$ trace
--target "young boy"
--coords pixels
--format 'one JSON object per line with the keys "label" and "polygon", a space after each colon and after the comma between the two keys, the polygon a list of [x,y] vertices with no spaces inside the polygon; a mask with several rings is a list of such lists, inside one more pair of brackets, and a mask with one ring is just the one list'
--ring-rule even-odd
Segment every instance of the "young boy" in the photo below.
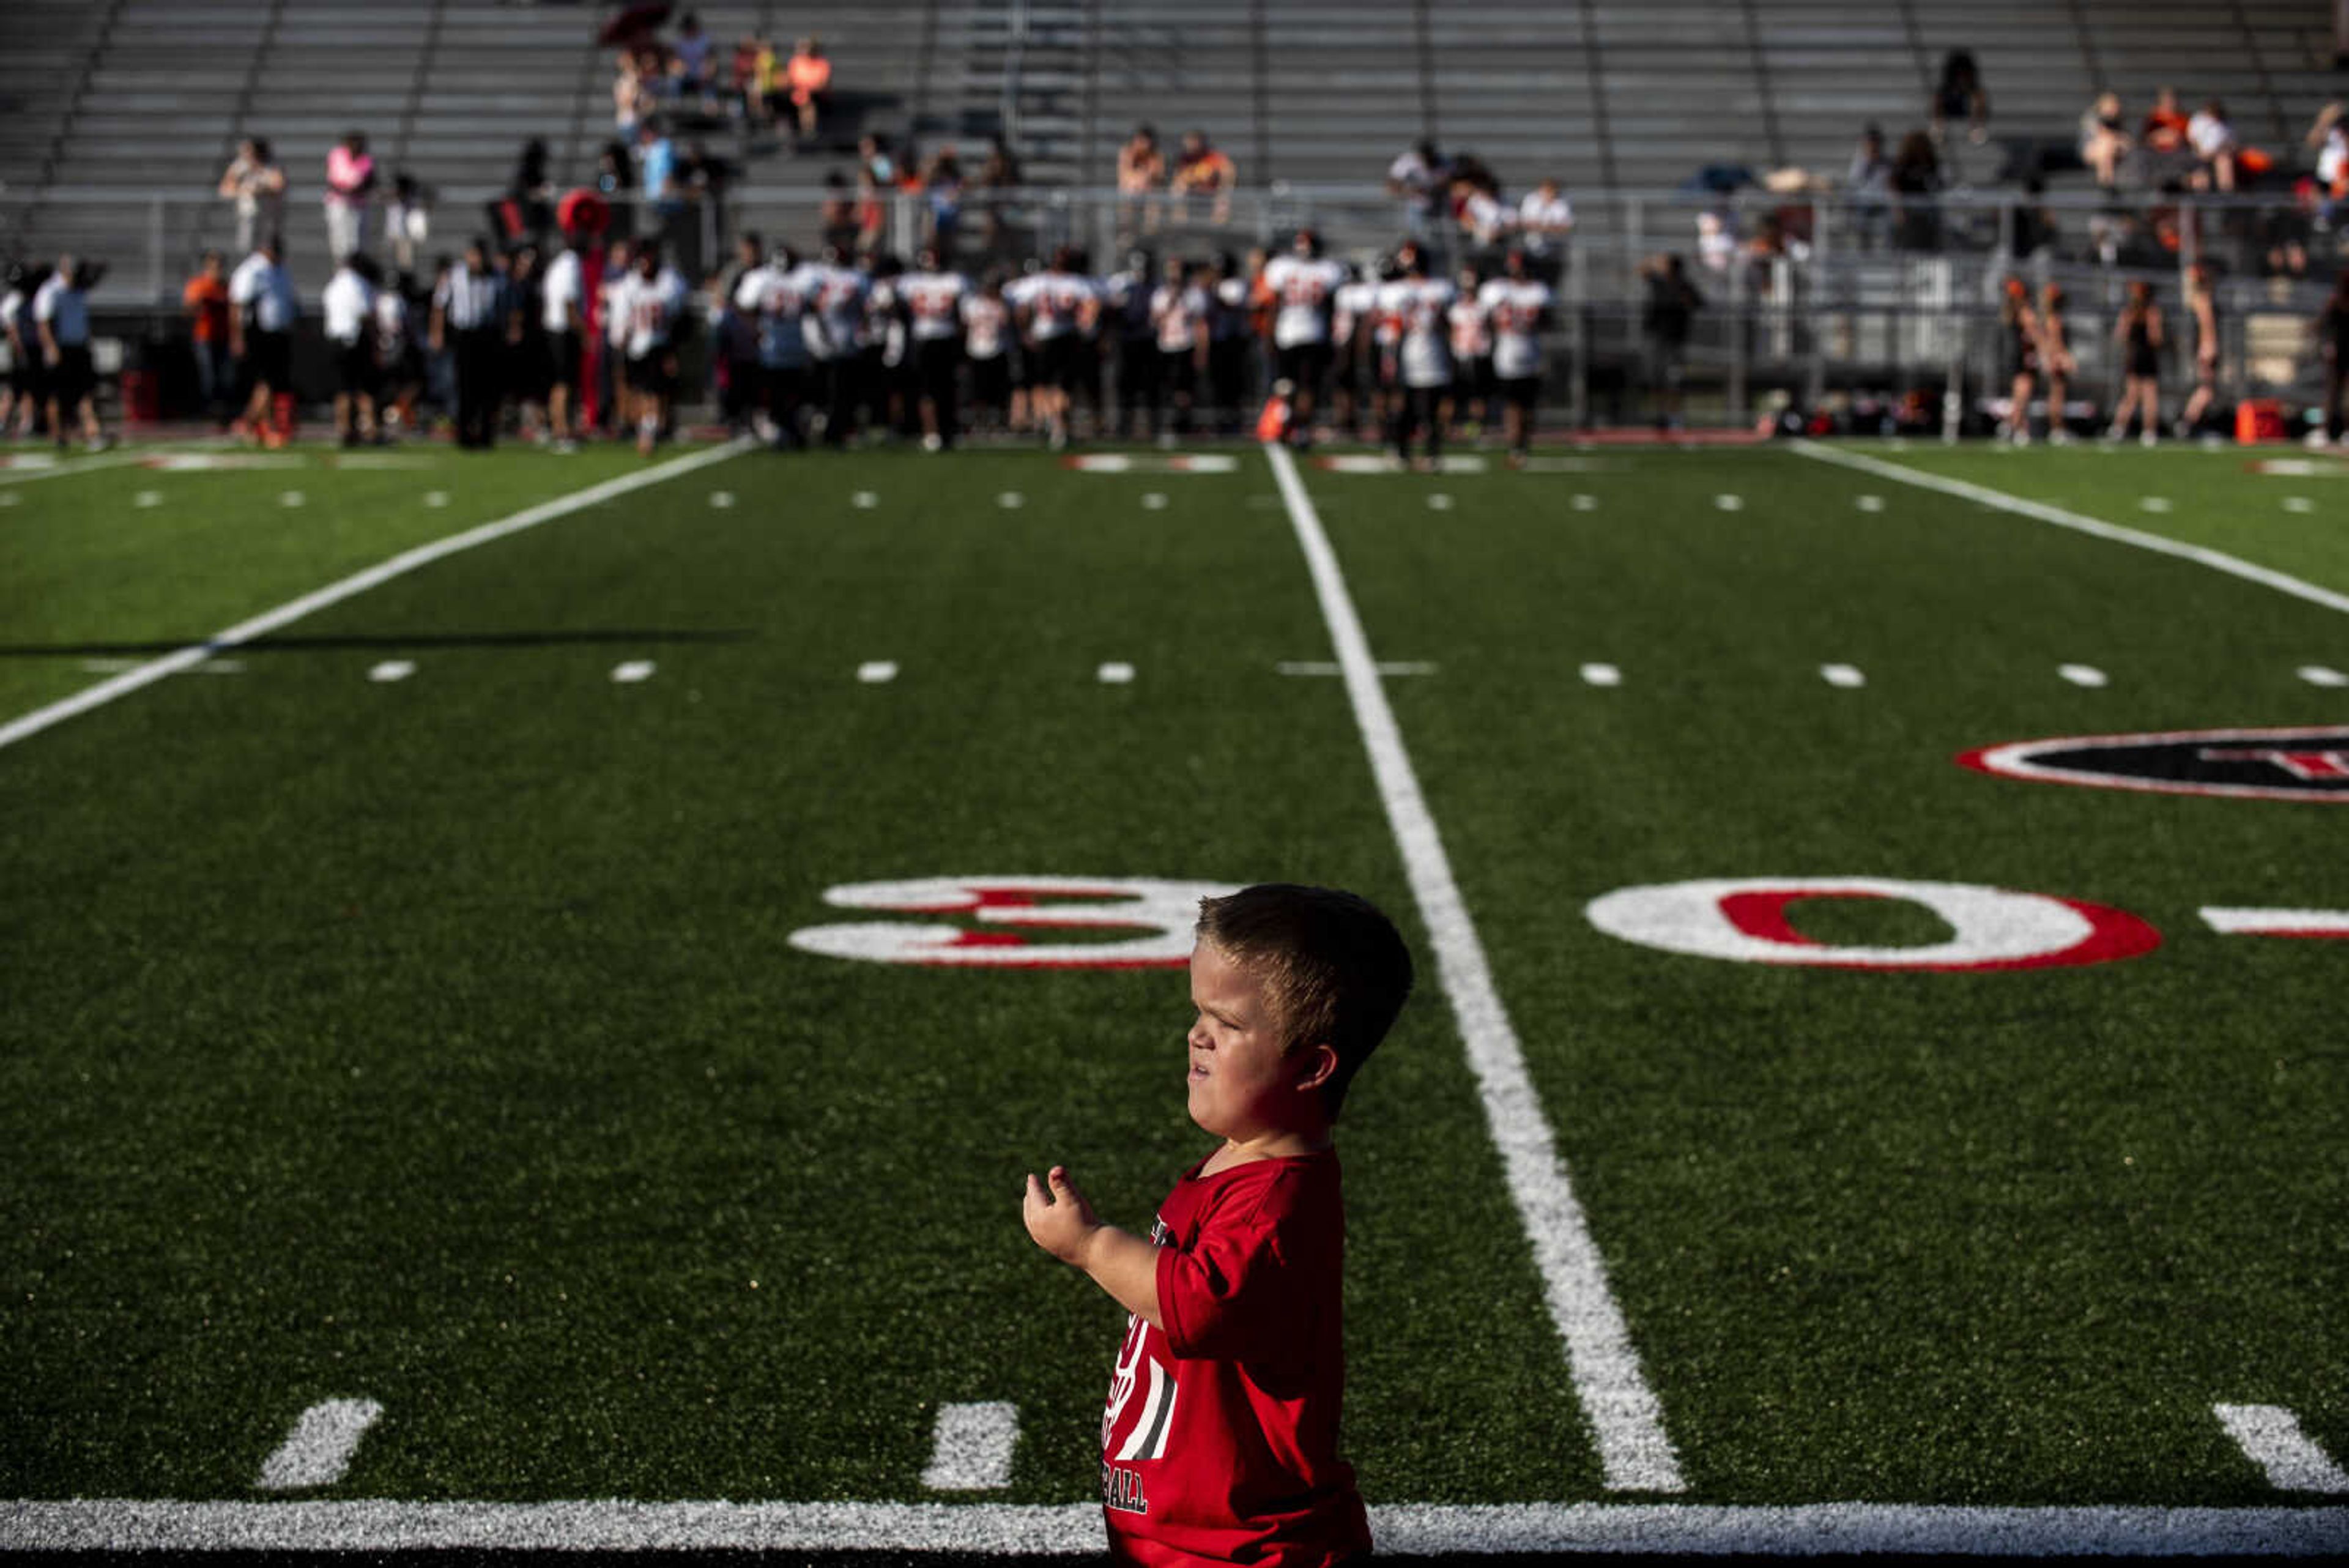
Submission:
{"label": "young boy", "polygon": [[1023,1219],[1039,1245],[1090,1275],[1131,1314],[1102,1420],[1102,1486],[1110,1546],[1118,1561],[1155,1564],[1242,1561],[1287,1568],[1321,1568],[1367,1553],[1371,1542],[1351,1469],[1336,1455],[1344,1376],[1340,1307],[1344,1212],[1331,1131],[1350,1079],[1390,1028],[1412,987],[1412,959],[1392,922],[1352,893],[1268,884],[1203,901],[1189,971],[1195,1020],[1188,1033],[1188,1114],[1223,1144],[1177,1181],[1148,1241],[1099,1221],[1061,1166],[1026,1180]]}

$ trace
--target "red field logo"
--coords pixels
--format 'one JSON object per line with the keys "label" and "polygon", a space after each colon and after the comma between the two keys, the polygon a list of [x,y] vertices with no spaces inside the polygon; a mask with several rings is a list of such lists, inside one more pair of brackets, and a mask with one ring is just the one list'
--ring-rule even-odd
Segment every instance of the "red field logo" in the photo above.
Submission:
{"label": "red field logo", "polygon": [[[1200,898],[1237,891],[1236,884],[1138,878],[1030,876],[977,876],[865,883],[830,888],[824,901],[843,909],[962,917],[970,923],[870,921],[811,927],[792,933],[789,942],[802,950],[839,958],[892,963],[976,967],[1081,968],[1176,968],[1189,961]],[[1096,933],[1109,940],[1068,940],[1077,932]],[[1037,940],[1037,932],[1061,932],[1062,940]]]}
{"label": "red field logo", "polygon": [[2055,738],[2014,742],[1962,753],[1955,759],[1961,766],[2008,778],[2147,792],[2288,800],[2349,801],[2349,727],[2323,726],[2293,729],[2236,729],[2138,734]]}

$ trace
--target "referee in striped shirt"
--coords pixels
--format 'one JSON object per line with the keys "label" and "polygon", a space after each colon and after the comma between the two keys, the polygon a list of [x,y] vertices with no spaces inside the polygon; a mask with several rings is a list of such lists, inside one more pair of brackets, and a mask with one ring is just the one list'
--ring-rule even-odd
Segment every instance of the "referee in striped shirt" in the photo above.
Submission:
{"label": "referee in striped shirt", "polygon": [[491,262],[488,242],[477,236],[468,244],[462,264],[450,269],[436,289],[432,303],[429,342],[436,352],[453,348],[457,437],[459,447],[487,450],[493,444],[499,418],[502,361],[516,326],[509,281]]}

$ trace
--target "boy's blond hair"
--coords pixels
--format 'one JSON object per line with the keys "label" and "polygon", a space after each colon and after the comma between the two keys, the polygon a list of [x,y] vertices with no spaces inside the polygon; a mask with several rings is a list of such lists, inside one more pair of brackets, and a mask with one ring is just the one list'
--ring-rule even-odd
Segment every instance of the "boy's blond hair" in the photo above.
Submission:
{"label": "boy's blond hair", "polygon": [[1338,889],[1263,883],[1224,897],[1202,898],[1195,935],[1264,984],[1288,1050],[1322,1043],[1331,1046],[1338,1064],[1323,1090],[1328,1114],[1335,1121],[1352,1077],[1391,1028],[1414,983],[1410,951],[1391,920],[1366,898]]}

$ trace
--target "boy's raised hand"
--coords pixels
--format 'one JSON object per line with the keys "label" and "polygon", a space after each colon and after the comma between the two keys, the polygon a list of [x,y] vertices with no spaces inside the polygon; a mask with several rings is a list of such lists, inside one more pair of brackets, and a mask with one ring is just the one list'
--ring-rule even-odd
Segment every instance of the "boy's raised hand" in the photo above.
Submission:
{"label": "boy's raised hand", "polygon": [[1089,1202],[1069,1179],[1065,1166],[1053,1166],[1043,1181],[1031,1172],[1026,1177],[1022,1218],[1032,1239],[1048,1251],[1069,1264],[1083,1268],[1087,1243],[1101,1226]]}

